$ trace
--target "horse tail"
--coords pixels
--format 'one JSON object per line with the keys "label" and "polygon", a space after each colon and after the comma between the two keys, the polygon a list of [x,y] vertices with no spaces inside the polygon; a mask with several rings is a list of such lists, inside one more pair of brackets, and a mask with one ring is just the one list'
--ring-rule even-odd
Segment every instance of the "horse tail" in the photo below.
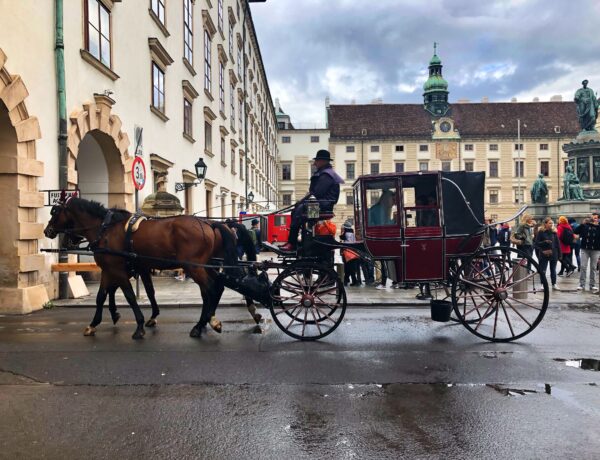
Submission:
{"label": "horse tail", "polygon": [[[232,231],[224,224],[217,223],[213,226],[219,230],[223,241],[224,263],[227,266],[232,267],[238,265],[238,260],[236,248],[236,240]],[[240,268],[226,268],[225,272],[230,275],[234,276],[238,275]]]}
{"label": "horse tail", "polygon": [[248,261],[256,261],[257,257],[256,248],[253,242],[250,234],[250,230],[244,225],[239,223],[233,223],[229,225],[231,225],[236,229],[238,238],[238,243],[243,249]]}

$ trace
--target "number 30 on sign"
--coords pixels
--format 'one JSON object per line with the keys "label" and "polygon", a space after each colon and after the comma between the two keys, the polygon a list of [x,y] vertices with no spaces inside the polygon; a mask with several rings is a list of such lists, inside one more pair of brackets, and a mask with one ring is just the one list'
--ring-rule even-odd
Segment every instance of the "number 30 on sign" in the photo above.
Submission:
{"label": "number 30 on sign", "polygon": [[142,190],[145,184],[146,180],[146,171],[144,163],[141,157],[137,156],[134,160],[132,166],[132,177],[134,185],[137,190]]}

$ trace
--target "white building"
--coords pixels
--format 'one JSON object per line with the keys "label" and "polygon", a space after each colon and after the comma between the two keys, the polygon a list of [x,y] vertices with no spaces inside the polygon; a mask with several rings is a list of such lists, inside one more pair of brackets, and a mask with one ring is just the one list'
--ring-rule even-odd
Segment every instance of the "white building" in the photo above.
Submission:
{"label": "white building", "polygon": [[201,157],[209,168],[204,182],[177,194],[186,212],[214,217],[231,216],[247,208],[246,197],[251,190],[255,201],[249,210],[258,210],[277,197],[276,163],[277,159],[276,118],[247,0],[64,0],[63,27],[66,125],[61,126],[66,137],[66,155],[61,167],[59,142],[61,97],[58,90],[62,65],[55,51],[55,6],[63,2],[31,0],[0,0],[0,187],[5,227],[0,244],[0,311],[25,312],[41,307],[47,299],[56,297],[56,277],[49,272],[55,257],[38,253],[41,247],[56,247],[57,242],[44,239],[42,231],[49,217],[44,190],[59,189],[61,185],[80,189],[82,197],[133,210],[134,188],[130,170],[138,137],[141,141],[138,150],[146,164],[147,182],[140,194],[140,202],[155,191],[157,180],[166,178],[166,191],[175,193],[175,183],[195,182],[194,165]]}

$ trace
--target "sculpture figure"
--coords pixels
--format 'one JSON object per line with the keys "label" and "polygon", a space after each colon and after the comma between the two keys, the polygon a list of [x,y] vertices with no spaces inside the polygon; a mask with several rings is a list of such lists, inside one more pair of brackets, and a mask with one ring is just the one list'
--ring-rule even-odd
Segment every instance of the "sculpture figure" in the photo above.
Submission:
{"label": "sculpture figure", "polygon": [[595,126],[598,113],[599,103],[592,89],[587,87],[588,81],[587,79],[582,82],[583,87],[576,91],[574,99],[577,107],[576,109],[582,131],[595,131]]}
{"label": "sculpture figure", "polygon": [[583,191],[580,185],[579,180],[573,170],[572,166],[568,165],[563,181],[564,182],[563,195],[563,200],[584,200]]}
{"label": "sculpture figure", "polygon": [[531,194],[531,199],[532,203],[538,203],[543,204],[547,203],[548,189],[546,182],[545,182],[543,174],[538,174],[538,177],[533,184],[530,192]]}

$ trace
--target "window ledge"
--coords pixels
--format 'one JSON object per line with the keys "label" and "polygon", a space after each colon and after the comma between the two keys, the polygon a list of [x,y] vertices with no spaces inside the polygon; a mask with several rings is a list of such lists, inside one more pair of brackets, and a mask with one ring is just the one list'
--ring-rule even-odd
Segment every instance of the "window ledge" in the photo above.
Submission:
{"label": "window ledge", "polygon": [[213,156],[214,158],[214,155],[210,150],[205,148],[205,151],[204,151],[207,156],[212,158]]}
{"label": "window ledge", "polygon": [[165,37],[169,37],[170,35],[166,27],[160,20],[153,10],[150,8],[148,9],[150,16],[161,31]]}
{"label": "window ledge", "polygon": [[197,75],[196,74],[196,72],[193,66],[187,59],[188,58],[183,57],[182,59],[184,65],[192,75],[193,76]]}
{"label": "window ledge", "polygon": [[227,118],[225,114],[221,109],[220,111],[220,115],[224,121],[225,120],[227,119]]}
{"label": "window ledge", "polygon": [[165,114],[155,107],[151,105],[150,108],[151,112],[154,114],[163,121],[166,122],[170,119],[165,115]]}
{"label": "window ledge", "polygon": [[194,138],[190,135],[187,133],[183,132],[183,137],[187,140],[192,143],[194,143],[196,142]]}
{"label": "window ledge", "polygon": [[223,161],[221,161],[221,165],[224,167],[228,166],[227,165],[227,163]]}
{"label": "window ledge", "polygon": [[95,57],[85,49],[80,49],[80,54],[83,60],[84,60],[113,81],[115,81],[120,78],[117,74]]}
{"label": "window ledge", "polygon": [[205,94],[210,101],[214,101],[214,98],[210,92],[211,91],[208,91],[205,87],[204,92]]}

